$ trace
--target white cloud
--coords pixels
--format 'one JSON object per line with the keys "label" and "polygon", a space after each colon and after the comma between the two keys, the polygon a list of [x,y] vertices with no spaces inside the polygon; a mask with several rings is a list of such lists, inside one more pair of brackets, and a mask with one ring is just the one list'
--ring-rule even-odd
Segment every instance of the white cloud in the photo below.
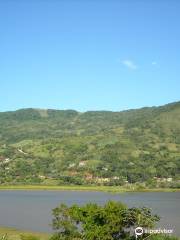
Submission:
{"label": "white cloud", "polygon": [[133,61],[129,60],[123,60],[122,63],[124,65],[130,69],[132,70],[136,70],[137,68],[137,66]]}

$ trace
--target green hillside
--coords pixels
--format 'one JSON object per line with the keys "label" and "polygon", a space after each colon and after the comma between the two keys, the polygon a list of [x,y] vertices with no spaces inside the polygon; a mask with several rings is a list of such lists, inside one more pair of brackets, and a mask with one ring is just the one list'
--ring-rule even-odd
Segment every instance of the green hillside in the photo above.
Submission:
{"label": "green hillside", "polygon": [[119,112],[101,111],[90,111],[83,113],[72,110],[63,110],[23,109],[11,112],[0,112],[0,184],[24,183],[70,184],[126,185],[130,183],[145,183],[150,186],[164,186],[177,187],[179,183],[180,157],[180,102],[176,102],[159,107],[144,108]]}

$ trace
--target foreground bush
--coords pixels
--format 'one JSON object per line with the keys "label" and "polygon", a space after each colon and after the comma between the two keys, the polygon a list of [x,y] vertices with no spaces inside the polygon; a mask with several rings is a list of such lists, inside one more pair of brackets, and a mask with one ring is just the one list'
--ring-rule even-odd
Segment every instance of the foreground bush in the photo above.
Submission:
{"label": "foreground bush", "polygon": [[[50,240],[81,240],[79,239],[88,240],[108,240],[131,239],[135,239],[134,230],[137,226],[146,227],[144,228],[152,227],[159,221],[159,217],[152,214],[150,209],[146,208],[128,208],[123,204],[119,202],[110,201],[103,206],[100,206],[94,203],[87,204],[83,206],[74,205],[69,207],[67,205],[63,204],[53,210],[53,221],[52,225],[55,233]],[[144,236],[148,238],[148,235]]]}
{"label": "foreground bush", "polygon": [[[68,207],[67,205],[63,204],[53,210],[53,219],[52,226],[55,231],[55,233],[50,240],[118,240],[122,239],[129,240],[135,240],[136,238],[134,233],[134,229],[138,226],[145,228],[153,228],[160,219],[157,215],[152,214],[151,210],[145,207],[139,208],[129,208],[125,205],[120,202],[109,201],[103,207],[95,203],[90,203],[82,206],[74,205]],[[154,235],[144,234],[137,238],[141,240],[145,239],[154,240],[177,240],[176,237],[167,236],[158,234]]]}

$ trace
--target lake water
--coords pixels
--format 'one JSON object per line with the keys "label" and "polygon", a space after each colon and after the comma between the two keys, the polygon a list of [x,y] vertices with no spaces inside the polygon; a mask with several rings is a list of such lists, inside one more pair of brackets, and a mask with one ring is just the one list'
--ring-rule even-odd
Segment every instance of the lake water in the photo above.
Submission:
{"label": "lake water", "polygon": [[51,213],[51,209],[56,207],[61,203],[65,203],[70,205],[74,203],[81,204],[89,202],[95,202],[101,204],[105,203],[108,200],[114,200],[121,201],[127,204],[129,207],[134,206],[140,207],[144,206],[152,208],[154,212],[161,216],[161,220],[158,227],[169,229],[174,229],[174,234],[180,237],[180,192],[168,193],[125,193],[115,194],[99,192],[66,191],[0,191],[0,226],[5,226],[14,227],[20,229],[45,232],[50,232],[51,228],[50,226],[52,217]]}

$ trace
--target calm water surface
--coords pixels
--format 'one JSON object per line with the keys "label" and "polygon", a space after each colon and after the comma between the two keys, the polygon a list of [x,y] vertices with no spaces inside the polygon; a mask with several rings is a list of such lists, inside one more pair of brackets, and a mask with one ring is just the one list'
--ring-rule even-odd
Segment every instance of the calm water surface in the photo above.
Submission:
{"label": "calm water surface", "polygon": [[101,204],[105,203],[108,200],[116,200],[121,201],[125,203],[129,206],[137,206],[141,207],[144,206],[152,208],[154,212],[161,216],[161,220],[159,224],[160,228],[174,229],[174,233],[180,237],[180,192],[172,193],[129,193],[115,194],[99,192],[66,191],[18,191],[0,191],[0,226],[8,226],[13,227],[21,229],[46,232],[50,232],[51,228],[50,226],[52,217],[51,213],[51,209],[57,206],[62,202],[70,205],[74,203],[81,204],[87,203],[88,201],[95,202]]}

